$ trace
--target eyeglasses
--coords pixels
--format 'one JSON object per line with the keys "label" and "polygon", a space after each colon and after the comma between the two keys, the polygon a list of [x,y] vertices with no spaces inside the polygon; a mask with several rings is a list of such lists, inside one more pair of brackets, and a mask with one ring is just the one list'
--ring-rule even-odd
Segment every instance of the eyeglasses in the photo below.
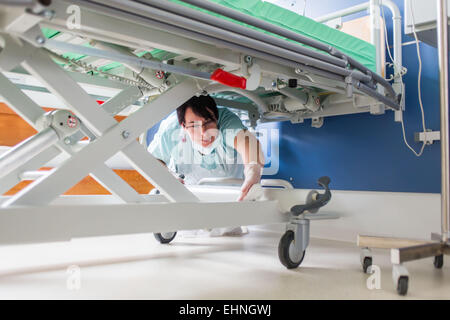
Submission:
{"label": "eyeglasses", "polygon": [[202,124],[199,122],[189,126],[185,126],[186,129],[198,129],[202,127],[203,128],[208,129],[213,128],[216,124],[217,123],[213,120],[207,120]]}

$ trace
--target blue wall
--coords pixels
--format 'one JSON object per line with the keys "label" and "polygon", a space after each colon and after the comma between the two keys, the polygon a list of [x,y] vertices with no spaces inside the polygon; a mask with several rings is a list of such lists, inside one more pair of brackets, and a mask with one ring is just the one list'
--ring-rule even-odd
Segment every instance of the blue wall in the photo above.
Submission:
{"label": "blue wall", "polygon": [[[307,120],[302,124],[293,124],[286,122],[279,124],[280,134],[280,169],[276,177],[288,180],[297,188],[316,188],[316,179],[324,174],[332,178],[331,188],[341,190],[355,190],[440,193],[440,143],[436,142],[426,148],[422,157],[418,158],[407,148],[403,141],[400,123],[394,121],[394,112],[388,111],[383,115],[358,114],[325,118],[323,127],[317,129],[310,126],[311,122]],[[424,43],[419,43],[423,63],[422,72],[422,96],[427,127],[433,130],[439,130],[439,103],[438,58],[436,49]],[[407,139],[413,148],[420,151],[421,143],[414,143],[414,132],[421,131],[421,117],[419,108],[417,84],[418,64],[415,45],[405,45],[403,49],[403,65],[409,70],[404,79],[406,87],[406,110],[404,114]],[[313,18],[318,16],[365,2],[365,1],[350,0],[330,1],[307,1],[306,15]],[[392,17],[390,11],[385,8],[385,14],[388,30],[389,42],[392,46]],[[403,0],[394,0],[400,9],[403,17]],[[403,35],[402,42],[411,42],[413,38]],[[350,18],[362,16],[358,14]]]}

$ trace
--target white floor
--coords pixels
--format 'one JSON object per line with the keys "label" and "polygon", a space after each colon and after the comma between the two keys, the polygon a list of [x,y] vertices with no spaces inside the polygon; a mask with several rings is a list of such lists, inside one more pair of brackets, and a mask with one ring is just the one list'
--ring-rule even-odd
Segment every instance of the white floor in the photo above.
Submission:
{"label": "white floor", "polygon": [[369,276],[362,272],[359,260],[359,249],[352,243],[312,239],[302,265],[296,270],[286,270],[278,261],[277,250],[280,234],[251,229],[250,233],[242,237],[222,237],[218,238],[178,236],[170,245],[159,245],[151,234],[146,234],[100,238],[77,239],[70,242],[0,247],[0,299],[224,299],[450,299],[450,261],[447,257],[442,270],[434,269],[431,258],[405,264],[410,272],[409,294],[405,297],[397,296],[391,277],[391,266],[389,260],[389,251],[374,251],[374,263],[381,268],[381,289],[368,290],[366,283]]}

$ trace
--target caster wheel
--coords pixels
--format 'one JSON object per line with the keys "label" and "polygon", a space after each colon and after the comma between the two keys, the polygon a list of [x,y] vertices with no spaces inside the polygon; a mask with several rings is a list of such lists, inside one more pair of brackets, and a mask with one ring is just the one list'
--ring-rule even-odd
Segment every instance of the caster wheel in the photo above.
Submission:
{"label": "caster wheel", "polygon": [[397,283],[397,291],[399,295],[406,295],[408,290],[408,282],[409,278],[406,276],[400,276]]}
{"label": "caster wheel", "polygon": [[443,254],[439,255],[434,257],[434,265],[436,269],[441,269],[443,266]]}
{"label": "caster wheel", "polygon": [[372,257],[365,257],[363,261],[363,267],[362,265],[364,273],[367,273],[368,272],[368,268],[372,265]]}
{"label": "caster wheel", "polygon": [[166,232],[164,233],[154,233],[154,236],[156,240],[162,244],[167,244],[171,242],[176,236],[177,232]]}
{"label": "caster wheel", "polygon": [[281,262],[287,269],[291,269],[296,268],[301,264],[303,260],[305,255],[305,251],[299,253],[295,247],[294,240],[294,232],[289,230],[284,234],[280,240],[278,248],[278,252],[279,258]]}

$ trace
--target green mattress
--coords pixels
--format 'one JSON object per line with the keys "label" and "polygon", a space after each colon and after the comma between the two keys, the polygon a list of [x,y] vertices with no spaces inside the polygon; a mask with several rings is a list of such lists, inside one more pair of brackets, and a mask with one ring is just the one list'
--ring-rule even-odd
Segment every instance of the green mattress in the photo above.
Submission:
{"label": "green mattress", "polygon": [[[270,3],[259,0],[204,0],[211,1],[216,3],[266,21],[276,25],[330,45],[355,59],[372,71],[376,71],[375,49],[374,45],[335,29],[329,27],[323,24]],[[176,3],[223,18],[259,31],[270,34],[270,33],[223,16],[201,9],[178,0],[169,0]],[[169,53],[162,50],[154,50],[149,52],[157,59],[164,60],[176,56],[176,54]],[[43,33],[48,38],[52,38],[60,33],[57,31],[44,28]],[[122,66],[120,63],[112,63],[98,69],[106,71]],[[64,55],[68,58],[77,60],[86,57],[78,54],[67,53]],[[277,35],[273,35],[282,38],[284,38]]]}

